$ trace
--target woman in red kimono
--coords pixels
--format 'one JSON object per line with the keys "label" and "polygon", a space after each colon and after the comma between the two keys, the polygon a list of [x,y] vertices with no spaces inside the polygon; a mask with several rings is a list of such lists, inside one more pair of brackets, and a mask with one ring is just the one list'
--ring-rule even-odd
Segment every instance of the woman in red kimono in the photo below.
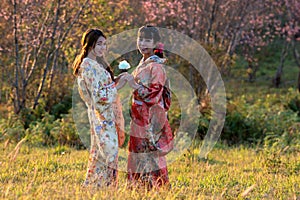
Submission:
{"label": "woman in red kimono", "polygon": [[164,104],[163,93],[167,78],[163,63],[164,63],[166,59],[161,58],[154,53],[161,54],[162,50],[156,48],[160,38],[159,32],[155,27],[149,26],[144,26],[139,29],[138,34],[137,45],[140,52],[143,56],[137,68],[133,71],[132,76],[127,79],[130,86],[134,89],[131,108],[131,128],[129,144],[128,169],[128,179],[131,184],[136,185],[143,185],[149,188],[165,186],[169,186],[169,182],[167,166],[165,155],[173,148],[173,135],[168,121]]}

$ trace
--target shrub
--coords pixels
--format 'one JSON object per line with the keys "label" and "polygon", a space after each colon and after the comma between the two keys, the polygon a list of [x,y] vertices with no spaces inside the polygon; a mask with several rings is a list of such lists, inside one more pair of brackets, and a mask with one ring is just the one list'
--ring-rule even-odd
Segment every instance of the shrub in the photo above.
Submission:
{"label": "shrub", "polygon": [[20,117],[20,116],[14,114],[10,114],[7,119],[5,118],[1,118],[0,121],[0,141],[6,140],[10,140],[11,141],[16,142],[20,140],[24,137],[25,134],[24,123]]}
{"label": "shrub", "polygon": [[67,114],[71,108],[72,106],[72,96],[65,96],[62,101],[52,106],[51,111],[50,109],[50,114],[55,116],[56,119],[61,118],[63,114]]}
{"label": "shrub", "polygon": [[59,119],[57,119],[54,123],[54,127],[50,132],[50,134],[54,140],[54,141],[60,145],[64,145],[75,146],[78,148],[84,147],[76,131],[76,128],[72,118],[72,115],[70,114],[65,114],[61,116],[63,117]]}
{"label": "shrub", "polygon": [[39,145],[37,146],[44,145],[52,145],[56,143],[54,140],[54,138],[50,135],[50,131],[55,127],[54,125],[54,121],[55,117],[47,112],[45,112],[40,120],[34,121],[30,123],[28,128],[26,130],[26,135],[28,139],[28,142],[33,145]]}

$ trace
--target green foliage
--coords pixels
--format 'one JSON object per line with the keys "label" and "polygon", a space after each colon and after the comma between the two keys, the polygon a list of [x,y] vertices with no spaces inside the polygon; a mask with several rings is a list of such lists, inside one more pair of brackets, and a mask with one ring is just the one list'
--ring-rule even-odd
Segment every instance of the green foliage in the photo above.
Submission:
{"label": "green foliage", "polygon": [[55,141],[60,145],[67,145],[79,148],[83,147],[83,146],[78,135],[76,131],[76,128],[72,118],[72,115],[70,114],[66,114],[61,117],[63,118],[58,119],[53,123],[54,127],[51,131],[50,133],[54,140]]}
{"label": "green foliage", "polygon": [[228,107],[224,131],[221,136],[222,139],[235,143],[248,142],[256,144],[263,142],[268,146],[272,146],[276,141],[284,146],[290,145],[290,141],[295,141],[300,142],[300,140],[288,133],[290,129],[295,130],[295,124],[299,123],[300,119],[298,115],[298,110],[294,109],[291,109],[291,102],[294,102],[298,95],[296,90],[290,89],[289,91],[281,94],[277,93],[264,94],[264,92],[258,91],[256,97],[243,95],[228,101]]}
{"label": "green foliage", "polygon": [[71,114],[66,114],[61,116],[61,118],[55,119],[55,115],[51,115],[46,111],[41,120],[35,121],[30,124],[28,129],[26,129],[26,134],[28,138],[29,143],[33,145],[39,146],[44,145],[67,145],[80,148],[82,145],[79,136],[77,135],[75,126]]}
{"label": "green foliage", "polygon": [[260,135],[260,131],[256,124],[255,125],[256,122],[244,116],[243,115],[243,114],[236,111],[234,111],[230,113],[227,113],[223,132],[221,136],[221,140],[226,140],[229,144],[244,143],[251,142],[257,140],[262,139],[262,135]]}
{"label": "green foliage", "polygon": [[300,99],[299,95],[296,96],[291,98],[287,104],[287,107],[293,111],[297,113],[298,113],[299,118],[300,116]]}
{"label": "green foliage", "polygon": [[0,118],[0,141],[6,140],[10,140],[16,142],[20,140],[24,137],[25,134],[24,123],[20,117],[20,116],[14,114],[10,114],[8,118]]}
{"label": "green foliage", "polygon": [[[26,137],[26,141],[31,145],[36,146],[63,145],[67,145],[79,148],[83,147],[79,138],[77,134],[75,126],[71,115],[68,109],[67,114],[62,114],[65,110],[59,110],[55,111],[56,115],[51,114],[45,111],[43,101],[40,101],[40,103],[35,110],[27,108],[28,109],[24,109],[20,115],[10,114],[8,118],[0,118],[0,141],[7,140],[14,142],[19,142],[22,138]],[[59,105],[64,105],[63,102]],[[61,107],[57,106],[56,108]]]}
{"label": "green foliage", "polygon": [[72,96],[65,96],[62,101],[54,105],[53,106],[50,111],[50,114],[54,115],[56,119],[63,117],[60,115],[65,114],[67,114],[71,108],[72,106]]}
{"label": "green foliage", "polygon": [[[274,148],[276,151],[284,148],[288,146],[290,151],[294,151],[300,145],[299,132],[299,110],[298,105],[299,99],[297,91],[292,89],[286,92],[273,92],[262,89],[258,89],[256,96],[235,94],[228,91],[228,96],[226,120],[221,137],[222,140],[229,144],[263,144],[266,149]],[[83,147],[82,143],[77,133],[71,114],[63,114],[69,102],[67,99],[65,102],[61,102],[58,106],[53,105],[58,109],[51,114],[45,111],[42,100],[35,110],[29,109],[24,110],[21,117],[12,115],[7,119],[1,119],[0,124],[0,128],[1,140],[11,139],[16,142],[20,140],[26,135],[27,141],[33,145],[63,145],[76,146],[78,149]],[[173,131],[176,132],[180,124],[181,114],[177,99],[175,98],[168,113],[169,121]],[[210,120],[210,110],[202,110],[202,114],[199,119],[199,123],[196,139],[203,139],[208,129]],[[126,123],[129,124],[130,119],[125,113]],[[126,125],[126,132],[130,128]],[[253,93],[257,88],[252,91],[247,91]]]}
{"label": "green foliage", "polygon": [[53,138],[50,133],[51,131],[54,127],[54,123],[53,123],[55,119],[54,116],[49,114],[50,113],[45,112],[42,117],[42,119],[31,123],[28,129],[26,129],[26,134],[30,143],[34,145],[51,145],[55,144],[55,141],[53,139]]}

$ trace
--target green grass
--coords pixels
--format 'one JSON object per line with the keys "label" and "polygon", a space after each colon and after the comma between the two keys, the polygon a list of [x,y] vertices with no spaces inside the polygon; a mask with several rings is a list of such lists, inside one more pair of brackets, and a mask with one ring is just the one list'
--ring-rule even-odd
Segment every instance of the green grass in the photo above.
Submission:
{"label": "green grass", "polygon": [[[25,199],[246,199],[295,199],[300,198],[300,179],[299,172],[300,168],[299,153],[295,153],[271,155],[259,149],[255,149],[247,148],[242,146],[229,148],[219,144],[209,155],[207,160],[197,161],[198,148],[192,153],[187,153],[181,156],[173,163],[169,163],[169,175],[172,186],[171,190],[150,191],[148,192],[142,189],[128,189],[126,185],[125,172],[119,172],[119,184],[118,188],[112,188],[93,190],[82,189],[80,185],[84,179],[88,156],[88,152],[84,150],[75,150],[67,147],[55,148],[31,148],[26,145],[22,146],[15,160],[10,160],[9,154],[14,151],[12,144],[8,148],[4,148],[2,143],[1,148],[0,172],[1,176],[0,197],[6,199],[14,199],[18,198]],[[250,192],[245,191],[250,187]],[[248,194],[243,196],[244,191]]]}

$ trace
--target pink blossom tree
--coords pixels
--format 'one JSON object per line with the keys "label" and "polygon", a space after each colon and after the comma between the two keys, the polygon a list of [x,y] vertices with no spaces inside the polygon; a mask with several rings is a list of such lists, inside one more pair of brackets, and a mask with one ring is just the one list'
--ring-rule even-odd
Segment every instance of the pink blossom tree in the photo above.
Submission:
{"label": "pink blossom tree", "polygon": [[295,62],[299,69],[297,84],[298,91],[300,92],[300,56],[299,51],[300,31],[300,11],[299,13],[300,7],[300,2],[296,0],[285,0],[285,2],[287,14],[288,19],[283,30],[286,34],[286,40],[291,43],[293,54],[295,61]]}
{"label": "pink blossom tree", "polygon": [[[232,60],[238,48],[242,50],[242,54],[248,63],[247,70],[250,82],[254,80],[256,72],[259,66],[259,61],[257,56],[260,52],[262,48],[275,41],[275,39],[282,38],[286,40],[283,44],[280,64],[277,69],[275,79],[279,80],[282,73],[284,61],[288,51],[288,47],[292,46],[295,59],[299,67],[299,53],[296,47],[299,36],[299,1],[293,0],[282,0],[278,1],[270,0],[229,0],[225,1],[215,0],[186,0],[182,1],[174,0],[170,1],[156,0],[146,0],[142,2],[146,23],[150,23],[158,26],[170,28],[177,30],[186,34],[198,41],[208,49],[212,56],[218,55],[215,60],[221,71],[226,74],[230,74]],[[217,54],[221,49],[222,55]]]}

